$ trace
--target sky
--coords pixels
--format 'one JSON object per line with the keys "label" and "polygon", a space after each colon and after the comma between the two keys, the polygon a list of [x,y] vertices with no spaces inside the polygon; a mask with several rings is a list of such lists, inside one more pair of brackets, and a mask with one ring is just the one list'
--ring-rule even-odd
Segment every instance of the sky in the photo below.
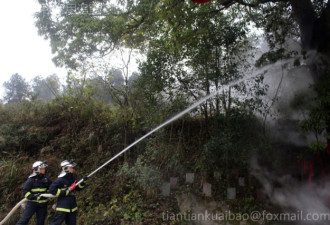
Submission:
{"label": "sky", "polygon": [[34,77],[39,75],[45,77],[51,74],[55,73],[60,77],[64,79],[66,75],[66,70],[62,68],[56,68],[51,59],[53,56],[51,53],[50,42],[37,34],[37,29],[34,24],[35,20],[33,16],[35,12],[39,11],[40,7],[37,0],[11,0],[2,2],[0,12],[0,25],[1,29],[0,42],[0,98],[3,98],[4,92],[3,83],[9,80],[12,74],[18,73],[26,79],[26,81],[30,81]]}

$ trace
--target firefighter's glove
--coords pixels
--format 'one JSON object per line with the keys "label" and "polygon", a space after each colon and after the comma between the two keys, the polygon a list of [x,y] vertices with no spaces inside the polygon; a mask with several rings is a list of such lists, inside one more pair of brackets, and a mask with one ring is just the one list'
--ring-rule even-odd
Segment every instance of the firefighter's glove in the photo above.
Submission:
{"label": "firefighter's glove", "polygon": [[35,200],[39,201],[41,197],[40,198],[40,194],[36,194],[32,196],[31,200]]}
{"label": "firefighter's glove", "polygon": [[82,185],[85,185],[87,180],[88,180],[88,176],[86,176],[82,178],[83,182],[82,180]]}

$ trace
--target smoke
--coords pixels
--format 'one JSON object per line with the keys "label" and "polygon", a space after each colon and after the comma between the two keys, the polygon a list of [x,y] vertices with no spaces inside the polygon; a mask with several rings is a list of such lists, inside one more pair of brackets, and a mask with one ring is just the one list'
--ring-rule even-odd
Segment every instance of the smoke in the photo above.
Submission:
{"label": "smoke", "polygon": [[284,213],[289,212],[302,212],[303,218],[296,224],[305,225],[330,224],[330,212],[329,208],[330,204],[330,182],[320,181],[312,185],[294,180],[290,175],[278,176],[259,166],[256,158],[252,158],[251,165],[253,169],[252,175],[254,175],[260,182],[263,186],[265,192],[272,203],[281,207]]}
{"label": "smoke", "polygon": [[[281,207],[284,212],[302,212],[304,216],[303,221],[297,221],[297,224],[304,225],[309,225],[330,224],[330,182],[324,178],[317,180],[313,176],[313,183],[297,180],[294,176],[298,175],[295,170],[298,166],[296,163],[297,156],[307,149],[315,139],[315,134],[311,133],[303,133],[299,126],[301,121],[308,118],[309,111],[313,106],[316,95],[311,86],[319,80],[315,64],[321,71],[324,64],[321,56],[314,51],[310,51],[300,55],[301,49],[298,43],[288,40],[284,47],[288,52],[294,51],[299,54],[287,59],[283,59],[262,68],[267,71],[264,82],[270,86],[264,100],[269,106],[267,115],[263,117],[266,128],[276,147],[271,151],[272,162],[259,161],[255,156],[251,162],[252,173],[261,183],[265,192],[272,203]],[[269,50],[266,42],[260,45],[260,52],[256,54],[260,56]],[[317,219],[317,216],[311,221],[304,220],[308,214],[317,215],[327,215],[327,217]]]}
{"label": "smoke", "polygon": [[[265,111],[266,115],[261,116],[264,121],[266,130],[268,131],[270,137],[277,142],[292,144],[299,146],[309,146],[315,139],[315,133],[303,133],[299,126],[300,122],[308,117],[309,111],[315,104],[314,98],[317,96],[312,87],[317,79],[315,72],[310,65],[314,65],[318,62],[322,65],[321,57],[313,50],[301,55],[302,50],[299,44],[293,40],[287,40],[287,42],[281,47],[285,49],[287,53],[292,53],[290,57],[284,58],[274,63],[265,66],[259,69],[266,71],[264,83],[269,86],[267,93],[263,100],[268,106]],[[263,54],[269,51],[268,43],[265,41],[260,44],[259,49],[254,58],[257,59]]]}

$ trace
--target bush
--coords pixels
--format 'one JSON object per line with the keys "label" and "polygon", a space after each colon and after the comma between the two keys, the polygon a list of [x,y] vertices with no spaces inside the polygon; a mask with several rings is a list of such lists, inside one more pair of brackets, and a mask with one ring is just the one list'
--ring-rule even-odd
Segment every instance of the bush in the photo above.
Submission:
{"label": "bush", "polygon": [[142,190],[155,189],[159,189],[161,182],[162,175],[161,175],[160,171],[152,166],[148,166],[143,164],[141,160],[141,157],[139,157],[134,165],[135,166],[129,167],[127,162],[122,167],[117,173],[117,176],[126,176],[134,180],[139,186]]}

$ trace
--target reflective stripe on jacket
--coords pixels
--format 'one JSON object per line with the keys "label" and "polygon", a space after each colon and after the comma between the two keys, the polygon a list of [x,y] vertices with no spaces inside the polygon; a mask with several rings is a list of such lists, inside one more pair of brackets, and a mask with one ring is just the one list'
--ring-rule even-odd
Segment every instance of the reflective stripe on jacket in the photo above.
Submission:
{"label": "reflective stripe on jacket", "polygon": [[[68,191],[68,188],[77,180],[73,174],[69,173],[62,177],[60,177],[50,186],[49,191],[52,194],[57,196],[58,197],[57,202],[56,211],[67,212],[69,212],[68,213],[77,211],[77,206],[76,199],[73,193]],[[74,191],[78,191],[84,188],[84,185],[78,185],[75,189]]]}
{"label": "reflective stripe on jacket", "polygon": [[40,174],[29,178],[28,179],[25,184],[22,191],[24,197],[28,199],[30,202],[43,203],[47,203],[48,201],[48,199],[44,198],[42,198],[38,200],[31,200],[35,197],[34,196],[39,194],[46,193],[52,182],[51,181],[48,176],[47,176]]}

